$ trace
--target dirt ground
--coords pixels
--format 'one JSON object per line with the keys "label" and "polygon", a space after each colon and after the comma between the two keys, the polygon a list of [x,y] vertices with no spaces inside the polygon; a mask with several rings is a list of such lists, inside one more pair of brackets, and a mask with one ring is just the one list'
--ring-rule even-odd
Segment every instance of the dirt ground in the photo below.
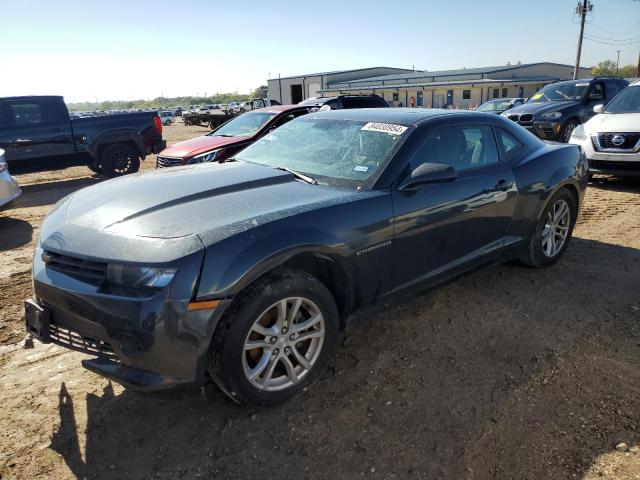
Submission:
{"label": "dirt ground", "polygon": [[[477,273],[383,313],[347,332],[321,379],[301,397],[281,407],[254,412],[231,403],[211,385],[146,395],[128,391],[82,369],[83,355],[36,342],[34,348],[25,348],[21,301],[30,295],[30,264],[41,221],[56,200],[77,189],[102,180],[83,167],[16,175],[25,192],[13,209],[0,213],[0,479],[47,478],[229,478],[532,479],[640,479],[640,183],[598,177],[591,185],[567,255],[554,267],[535,271],[512,263]],[[165,137],[171,143],[204,133],[206,129],[176,125],[165,128]],[[155,157],[144,161],[142,169],[153,169]]]}

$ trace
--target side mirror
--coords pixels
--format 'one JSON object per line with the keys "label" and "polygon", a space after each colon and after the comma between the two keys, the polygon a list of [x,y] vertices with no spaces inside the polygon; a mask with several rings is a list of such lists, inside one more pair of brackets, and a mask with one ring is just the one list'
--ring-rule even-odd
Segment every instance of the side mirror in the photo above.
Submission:
{"label": "side mirror", "polygon": [[424,184],[448,182],[454,181],[457,177],[457,174],[454,168],[448,165],[433,163],[423,163],[416,168],[412,173],[399,184],[398,189],[400,191],[410,190]]}
{"label": "side mirror", "polygon": [[593,107],[593,112],[598,114],[603,112],[604,108],[604,105],[600,104]]}

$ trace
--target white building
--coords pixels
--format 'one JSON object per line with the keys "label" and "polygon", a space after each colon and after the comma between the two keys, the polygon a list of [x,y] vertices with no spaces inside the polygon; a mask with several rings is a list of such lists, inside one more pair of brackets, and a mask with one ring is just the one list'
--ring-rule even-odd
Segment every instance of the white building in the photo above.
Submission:
{"label": "white building", "polygon": [[[278,100],[283,99],[282,103],[292,103],[295,98],[305,99],[315,96],[333,96],[343,94],[376,94],[382,96],[393,106],[418,106],[440,108],[448,106],[465,109],[476,106],[490,99],[509,97],[529,97],[542,86],[555,81],[572,79],[574,66],[547,62],[534,63],[441,71],[409,71],[384,67],[317,74],[269,80],[269,98]],[[580,68],[579,78],[585,78],[591,75],[590,68]],[[371,75],[373,70],[387,70],[383,73]],[[290,91],[299,93],[292,97]]]}
{"label": "white building", "polygon": [[320,91],[329,86],[338,83],[351,81],[365,78],[414,72],[409,69],[383,67],[372,67],[368,68],[316,73],[287,77],[268,79],[268,98],[278,101],[283,104],[295,104],[305,99],[313,97],[320,96]]}

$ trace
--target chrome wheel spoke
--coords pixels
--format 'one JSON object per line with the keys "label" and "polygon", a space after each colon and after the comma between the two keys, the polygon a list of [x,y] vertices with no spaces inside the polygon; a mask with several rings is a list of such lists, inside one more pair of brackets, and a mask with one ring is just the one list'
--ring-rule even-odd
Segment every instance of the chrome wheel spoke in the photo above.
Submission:
{"label": "chrome wheel spoke", "polygon": [[292,348],[292,352],[294,357],[299,364],[306,370],[309,370],[311,367],[311,365],[305,356],[301,354],[298,350],[295,345]]}
{"label": "chrome wheel spoke", "polygon": [[294,323],[295,319],[298,314],[299,311],[302,304],[302,298],[296,298],[294,303],[290,310],[288,317],[287,315],[287,320],[286,324],[287,328],[291,329],[291,327]]}
{"label": "chrome wheel spoke", "polygon": [[294,383],[298,382],[298,376],[295,370],[295,368],[293,364],[289,358],[285,356],[283,357],[282,358],[282,362],[285,368],[288,379]]}
{"label": "chrome wheel spoke", "polygon": [[323,329],[318,331],[312,331],[301,334],[292,341],[296,344],[313,338],[323,337],[324,333]]}
{"label": "chrome wheel spoke", "polygon": [[259,361],[254,368],[249,371],[249,379],[252,380],[256,379],[265,369],[267,366],[271,357],[270,353],[265,351]]}
{"label": "chrome wheel spoke", "polygon": [[287,318],[287,300],[285,299],[277,303],[276,309],[277,311],[277,318],[276,322],[278,326],[283,326],[286,324]]}
{"label": "chrome wheel spoke", "polygon": [[252,331],[264,336],[272,336],[277,334],[276,328],[272,327],[268,328],[257,322],[252,326]]}
{"label": "chrome wheel spoke", "polygon": [[301,332],[310,328],[323,319],[322,314],[317,314],[302,322],[292,324],[291,329],[291,333],[296,333]]}
{"label": "chrome wheel spoke", "polygon": [[265,349],[269,349],[271,345],[265,340],[267,339],[261,339],[257,340],[248,340],[246,343],[245,341],[244,350],[251,350],[260,348]]}
{"label": "chrome wheel spoke", "polygon": [[567,239],[571,221],[571,214],[569,204],[564,200],[558,200],[554,205],[550,207],[547,213],[545,225],[541,233],[541,241],[543,253],[548,257],[552,257],[558,253],[563,247]]}
{"label": "chrome wheel spoke", "polygon": [[268,361],[268,365],[264,376],[262,380],[262,385],[266,387],[272,379],[273,374],[276,367],[280,359],[281,358],[272,356]]}

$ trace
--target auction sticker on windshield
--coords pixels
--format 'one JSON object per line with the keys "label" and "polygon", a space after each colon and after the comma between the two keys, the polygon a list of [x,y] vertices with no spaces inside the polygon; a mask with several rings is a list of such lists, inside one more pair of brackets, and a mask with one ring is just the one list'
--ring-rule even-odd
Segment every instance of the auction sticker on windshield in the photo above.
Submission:
{"label": "auction sticker on windshield", "polygon": [[369,131],[385,133],[395,135],[400,135],[406,131],[409,127],[394,124],[384,123],[378,123],[370,122],[365,125],[362,128],[363,131]]}

